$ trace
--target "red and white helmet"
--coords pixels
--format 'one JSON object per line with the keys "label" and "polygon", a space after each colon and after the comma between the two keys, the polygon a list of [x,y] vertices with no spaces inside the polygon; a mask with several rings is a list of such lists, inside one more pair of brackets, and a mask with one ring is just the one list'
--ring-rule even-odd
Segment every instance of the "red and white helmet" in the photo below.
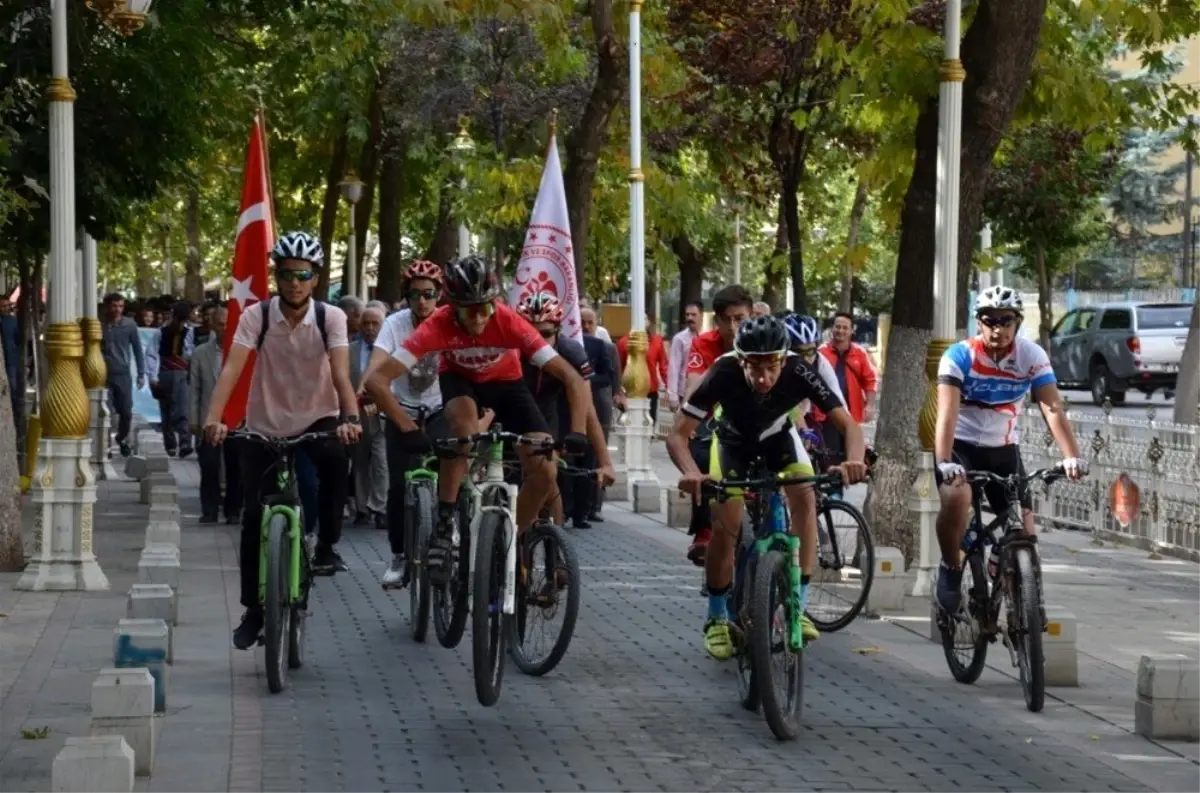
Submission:
{"label": "red and white helmet", "polygon": [[426,260],[415,260],[405,269],[403,277],[403,282],[406,288],[414,279],[427,279],[432,281],[440,288],[443,281],[443,276],[441,268],[434,263]]}
{"label": "red and white helmet", "polygon": [[551,323],[555,325],[560,325],[564,319],[565,314],[559,299],[550,292],[535,292],[522,300],[517,309],[520,315],[533,324],[544,323]]}

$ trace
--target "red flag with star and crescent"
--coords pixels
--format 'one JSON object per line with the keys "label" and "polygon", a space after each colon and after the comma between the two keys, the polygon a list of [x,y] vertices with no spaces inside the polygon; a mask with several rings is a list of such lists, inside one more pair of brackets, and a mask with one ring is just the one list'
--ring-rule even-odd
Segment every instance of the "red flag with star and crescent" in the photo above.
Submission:
{"label": "red flag with star and crescent", "polygon": [[[228,302],[228,331],[224,336],[223,353],[227,356],[241,315],[251,306],[269,296],[269,253],[274,244],[275,234],[265,136],[260,116],[255,117],[246,154],[239,218],[237,223],[232,271],[233,285],[231,298]],[[250,385],[257,353],[251,350],[248,361],[224,411],[223,422],[227,427],[236,427],[245,417]]]}
{"label": "red flag with star and crescent", "polygon": [[580,338],[581,332],[578,288],[563,177],[555,139],[552,134],[547,159],[521,255],[509,294],[509,304],[515,307],[526,297],[540,291],[553,293],[561,302],[565,316],[562,330],[568,338]]}

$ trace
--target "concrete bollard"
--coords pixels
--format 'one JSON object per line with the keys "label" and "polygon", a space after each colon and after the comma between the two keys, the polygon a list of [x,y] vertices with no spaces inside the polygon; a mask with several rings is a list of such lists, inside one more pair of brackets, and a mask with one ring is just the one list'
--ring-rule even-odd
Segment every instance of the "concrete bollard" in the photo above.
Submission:
{"label": "concrete bollard", "polygon": [[1047,627],[1043,635],[1044,677],[1046,686],[1067,687],[1075,687],[1079,686],[1077,647],[1077,622],[1074,614],[1057,607],[1047,606]]}
{"label": "concrete bollard", "polygon": [[657,514],[662,512],[662,487],[657,482],[649,480],[642,480],[633,482],[633,505],[635,513],[646,513]]}
{"label": "concrete bollard", "polygon": [[146,584],[164,584],[170,586],[175,593],[179,593],[180,575],[180,559],[178,547],[170,545],[155,544],[144,547],[138,563],[139,583]]}
{"label": "concrete bollard", "polygon": [[157,721],[154,716],[155,690],[154,679],[147,669],[101,669],[92,687],[90,736],[122,736],[134,753],[135,775],[150,776],[153,772],[156,748]]}
{"label": "concrete bollard", "polygon": [[[152,488],[159,487],[177,487],[175,479],[170,473],[156,472],[150,472],[144,477],[140,481],[139,499],[141,504],[151,504],[150,496]],[[158,503],[171,503],[160,501]]]}
{"label": "concrete bollard", "polygon": [[172,484],[156,484],[150,487],[148,491],[148,499],[147,503],[152,506],[156,505],[173,504],[178,504],[179,490],[177,484]]}
{"label": "concrete bollard", "polygon": [[158,503],[150,505],[148,516],[148,521],[170,521],[176,523],[181,523],[182,515],[179,505],[176,503]]}
{"label": "concrete bollard", "polygon": [[52,790],[56,793],[131,793],[134,785],[135,766],[134,752],[120,735],[94,737],[68,737],[64,746],[55,757],[52,766]]}
{"label": "concrete bollard", "polygon": [[164,713],[167,699],[170,644],[171,640],[170,627],[161,619],[121,619],[115,631],[114,640],[114,666],[118,668],[146,668],[155,681],[154,699],[154,713]]}
{"label": "concrete bollard", "polygon": [[874,576],[867,604],[868,613],[878,613],[885,610],[896,611],[904,609],[906,592],[908,584],[903,553],[899,549],[891,547],[877,547],[874,556]]}
{"label": "concrete bollard", "polygon": [[1160,656],[1142,655],[1137,672],[1135,709],[1135,732],[1145,737],[1160,740],[1177,740],[1200,742],[1200,662],[1180,656]]}
{"label": "concrete bollard", "polygon": [[693,506],[693,496],[672,488],[668,493],[667,500],[667,525],[672,528],[687,529],[690,525]]}
{"label": "concrete bollard", "polygon": [[127,619],[163,619],[170,627],[178,624],[178,600],[170,586],[163,584],[134,584],[128,593],[127,606]]}
{"label": "concrete bollard", "polygon": [[178,548],[181,544],[181,530],[178,521],[162,520],[151,519],[147,524],[144,539],[144,546],[159,545],[168,545]]}
{"label": "concrete bollard", "polygon": [[145,457],[135,455],[126,458],[124,469],[125,475],[130,478],[136,480],[140,480],[148,474],[147,461]]}

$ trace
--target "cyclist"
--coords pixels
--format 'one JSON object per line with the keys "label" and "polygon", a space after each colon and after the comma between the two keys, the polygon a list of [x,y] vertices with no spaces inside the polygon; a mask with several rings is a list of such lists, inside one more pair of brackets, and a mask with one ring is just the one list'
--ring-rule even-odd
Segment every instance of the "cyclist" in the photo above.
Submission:
{"label": "cyclist", "polygon": [[[535,292],[522,300],[517,307],[518,313],[536,329],[541,337],[588,382],[593,378],[593,371],[590,361],[582,343],[565,337],[560,332],[565,313],[559,300],[551,292]],[[547,377],[541,368],[523,360],[522,365],[524,379],[552,433],[557,437],[565,434],[560,420],[559,403],[563,395],[563,383],[556,378]],[[594,449],[607,444],[593,402],[589,402],[589,409],[586,434]],[[564,522],[563,503],[556,488],[550,494],[553,519],[560,525]]]}
{"label": "cyclist", "polygon": [[[750,316],[754,300],[744,287],[735,284],[724,287],[713,295],[713,315],[716,328],[697,335],[692,341],[687,360],[684,399],[697,387],[706,372],[718,358],[732,350],[739,324]],[[687,552],[687,558],[698,566],[704,566],[706,550],[712,534],[709,498],[704,495],[693,507],[690,533],[694,534],[694,539]],[[690,446],[697,467],[707,469],[712,443],[711,421],[698,427]]]}
{"label": "cyclist", "polygon": [[[345,565],[333,547],[340,537],[341,520],[347,495],[348,459],[343,445],[358,441],[361,429],[356,399],[349,375],[348,338],[345,314],[338,308],[314,301],[311,296],[324,257],[320,242],[305,232],[290,232],[279,239],[272,251],[278,295],[243,311],[213,394],[204,424],[208,442],[219,445],[229,432],[221,416],[253,350],[259,351],[250,384],[245,429],[272,437],[294,437],[310,432],[336,430],[338,439],[307,442],[302,446],[317,469],[320,482],[318,498],[318,541],[312,564],[314,574],[330,575]],[[243,505],[240,551],[241,603],[247,609],[233,636],[234,647],[247,650],[258,641],[264,620],[258,592],[262,499],[277,487],[277,479],[262,474],[276,462],[273,452],[256,443],[243,443],[242,447]]]}
{"label": "cyclist", "polygon": [[[981,292],[976,308],[979,335],[951,346],[942,356],[938,371],[938,407],[935,441],[936,476],[941,504],[936,526],[942,556],[935,596],[938,607],[951,616],[961,607],[961,545],[971,503],[971,488],[963,486],[966,470],[982,470],[1005,476],[1024,472],[1018,444],[1018,416],[1024,396],[1031,391],[1064,457],[1063,466],[1069,478],[1075,481],[1087,472],[1086,462],[1082,460],[1058,390],[1053,368],[1044,350],[1034,342],[1017,335],[1024,315],[1021,296],[1010,287],[996,286]],[[1005,488],[990,484],[984,489],[993,511],[999,512],[1010,504]],[[1035,533],[1031,499],[1027,491],[1020,497],[1025,531]]]}
{"label": "cyclist", "polygon": [[[863,432],[813,368],[789,351],[789,334],[781,321],[770,315],[746,320],[738,327],[733,353],[721,356],[710,368],[697,388],[690,394],[667,442],[668,451],[682,474],[678,487],[683,491],[698,495],[705,479],[737,478],[746,474],[749,462],[761,456],[770,470],[784,476],[812,476],[813,468],[789,416],[796,403],[810,398],[846,435],[850,456],[840,468],[845,482],[856,483],[865,477]],[[727,599],[733,576],[733,552],[744,505],[739,497],[714,506],[714,532],[706,558],[706,582],[709,595],[708,615],[704,625],[705,647],[711,657],[727,660],[734,652],[729,626]],[[793,533],[802,539],[800,597],[803,606],[817,551],[816,500],[809,486],[785,486]],[[717,442],[707,473],[698,467],[688,450],[688,436],[719,404],[723,412],[716,432]],[[806,616],[803,620],[805,638],[811,640],[820,636]]]}
{"label": "cyclist", "polygon": [[[833,367],[824,357],[817,353],[821,335],[819,324],[814,317],[789,312],[782,320],[788,332],[792,352],[802,358],[809,367],[815,368],[827,387],[837,396],[839,401],[844,405],[845,401]],[[803,418],[809,415],[811,406],[808,399],[797,405],[797,412],[793,415]]]}
{"label": "cyclist", "polygon": [[[391,356],[436,309],[441,294],[442,272],[440,266],[428,261],[416,260],[407,267],[403,276],[402,291],[407,300],[408,307],[388,316],[375,342],[375,348]],[[388,539],[393,557],[381,581],[386,586],[397,586],[403,583],[405,572],[404,522],[406,481],[404,475],[419,459],[406,448],[400,431],[395,422],[388,421],[386,429],[389,477],[388,504]],[[442,411],[442,398],[438,380],[439,357],[436,352],[422,357],[409,372],[391,381],[391,391],[401,408],[412,418],[423,408],[425,415],[425,432],[428,437],[439,438],[448,436],[448,426]]]}
{"label": "cyclist", "polygon": [[[587,452],[586,426],[591,402],[590,388],[577,372],[515,311],[497,300],[500,290],[492,265],[483,257],[470,255],[450,262],[444,273],[444,291],[449,304],[441,307],[390,355],[380,350],[374,351],[364,381],[369,393],[406,434],[405,448],[428,448],[428,439],[398,406],[387,389],[387,382],[411,370],[426,353],[442,352],[439,381],[452,436],[461,437],[478,432],[479,406],[491,408],[504,429],[526,436],[549,439],[549,428],[522,377],[521,355],[564,384],[570,411],[570,430],[562,440],[570,453]],[[442,583],[450,540],[456,529],[456,500],[468,461],[461,456],[440,461],[438,522],[428,555],[430,580]],[[523,446],[519,448],[524,480],[517,499],[516,519],[519,532],[529,528],[554,485],[556,474],[552,461]],[[606,485],[614,480],[606,446],[598,448],[600,477]]]}

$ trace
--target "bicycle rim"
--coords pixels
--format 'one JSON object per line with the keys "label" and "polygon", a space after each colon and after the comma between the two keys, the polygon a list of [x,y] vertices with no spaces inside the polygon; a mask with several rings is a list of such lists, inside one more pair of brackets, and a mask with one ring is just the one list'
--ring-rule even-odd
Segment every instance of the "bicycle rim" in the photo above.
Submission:
{"label": "bicycle rim", "polygon": [[751,597],[751,625],[749,633],[754,675],[764,716],[773,734],[780,740],[793,740],[799,732],[799,716],[802,709],[804,652],[793,652],[788,643],[788,602],[791,586],[788,576],[788,560],[782,552],[772,550],[758,559]]}
{"label": "bicycle rim", "polygon": [[513,540],[511,526],[499,513],[491,512],[485,514],[480,522],[475,562],[472,613],[472,648],[474,679],[478,702],[485,706],[492,706],[498,701],[503,675],[503,661],[505,636],[503,606],[506,543]]}
{"label": "bicycle rim", "polygon": [[[522,543],[523,547],[517,561],[520,568],[515,619],[508,620],[510,649],[514,663],[523,673],[534,676],[546,675],[556,667],[567,651],[576,625],[581,597],[579,561],[571,541],[561,527],[549,524],[539,524],[531,528]],[[557,629],[549,628],[550,638],[541,633],[541,641],[533,639],[533,627],[539,624],[546,625],[561,617],[561,624]],[[544,552],[544,561],[538,562],[534,552],[539,548]]]}
{"label": "bicycle rim", "polygon": [[750,596],[756,569],[756,556],[748,549],[740,547],[735,565],[736,578],[732,605],[733,617],[739,626],[741,637],[736,653],[738,675],[739,695],[742,707],[756,713],[761,703],[757,682],[755,677],[749,631],[751,623],[750,606],[751,600]]}
{"label": "bicycle rim", "polygon": [[[859,510],[845,502],[826,499],[818,516],[819,527],[828,538],[828,545],[819,545],[817,573],[811,579],[807,595],[806,612],[813,623],[821,632],[834,632],[851,624],[866,604],[873,581],[874,571],[874,546],[866,520]],[[834,519],[840,514],[842,518],[840,523]]]}
{"label": "bicycle rim", "polygon": [[431,604],[429,580],[424,567],[424,552],[434,526],[434,499],[431,482],[417,482],[409,492],[411,509],[406,516],[407,521],[406,530],[409,540],[407,562],[409,569],[410,609],[410,626],[413,639],[417,642],[424,642],[427,636]]}
{"label": "bicycle rim", "polygon": [[981,627],[985,611],[990,608],[987,581],[982,558],[979,553],[971,553],[966,559],[962,584],[962,597],[965,607],[966,619],[956,619],[948,614],[940,630],[945,658],[954,679],[963,684],[973,684],[982,673],[985,664],[989,642]]}
{"label": "bicycle rim", "polygon": [[289,559],[290,544],[288,534],[288,520],[282,513],[275,513],[269,520],[267,531],[267,558],[264,609],[264,640],[266,655],[266,672],[269,690],[274,694],[285,690],[287,679],[287,642],[290,611],[288,585],[290,564]]}
{"label": "bicycle rim", "polygon": [[431,602],[433,611],[435,632],[440,644],[447,648],[456,648],[461,641],[469,617],[471,542],[469,497],[464,490],[460,490],[458,523],[459,543],[452,556],[451,568],[447,583],[440,587],[431,587]]}
{"label": "bicycle rim", "polygon": [[1010,638],[1015,645],[1021,682],[1027,707],[1031,712],[1039,712],[1044,708],[1045,693],[1044,662],[1042,630],[1033,550],[1027,547],[1017,547],[1014,552],[1012,581],[1015,585],[1010,615],[1015,618],[1015,623],[1008,626]]}
{"label": "bicycle rim", "polygon": [[313,580],[311,575],[309,558],[306,544],[301,544],[300,584],[301,600],[291,605],[288,638],[288,668],[297,670],[303,666],[305,658],[306,629],[308,612],[309,597]]}

